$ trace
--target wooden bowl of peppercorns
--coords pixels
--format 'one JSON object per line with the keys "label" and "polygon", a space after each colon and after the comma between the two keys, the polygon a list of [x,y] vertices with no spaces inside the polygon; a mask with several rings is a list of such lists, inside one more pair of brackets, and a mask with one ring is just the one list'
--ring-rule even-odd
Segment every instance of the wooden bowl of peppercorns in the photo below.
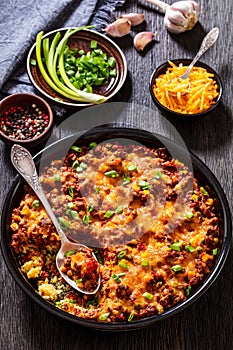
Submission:
{"label": "wooden bowl of peppercorns", "polygon": [[0,101],[0,138],[6,143],[10,145],[16,143],[28,148],[36,146],[45,141],[50,135],[52,129],[53,119],[53,113],[48,103],[43,99],[37,95],[25,93],[19,93],[15,94],[12,94]]}

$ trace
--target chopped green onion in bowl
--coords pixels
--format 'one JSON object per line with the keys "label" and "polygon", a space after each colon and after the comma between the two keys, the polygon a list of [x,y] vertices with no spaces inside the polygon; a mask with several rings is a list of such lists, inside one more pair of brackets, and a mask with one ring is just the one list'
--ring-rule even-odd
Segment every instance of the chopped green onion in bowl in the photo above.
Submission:
{"label": "chopped green onion in bowl", "polygon": [[30,80],[37,89],[48,98],[60,105],[73,107],[102,103],[113,97],[119,90],[122,86],[126,78],[127,72],[127,65],[125,57],[118,45],[109,38],[104,35],[93,30],[89,30],[94,26],[85,26],[77,28],[63,28],[57,29],[45,34],[42,31],[38,33],[35,43],[29,52],[27,59],[27,70]]}

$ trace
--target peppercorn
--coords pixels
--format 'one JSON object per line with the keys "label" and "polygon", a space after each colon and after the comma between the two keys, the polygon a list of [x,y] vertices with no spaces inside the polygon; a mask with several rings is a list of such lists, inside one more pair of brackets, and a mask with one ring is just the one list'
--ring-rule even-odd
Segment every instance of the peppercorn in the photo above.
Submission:
{"label": "peppercorn", "polygon": [[14,106],[10,108],[4,112],[0,119],[0,127],[2,132],[7,136],[13,139],[20,140],[31,139],[38,136],[43,133],[48,126],[49,122],[49,116],[41,111],[36,105],[35,103],[30,106]]}

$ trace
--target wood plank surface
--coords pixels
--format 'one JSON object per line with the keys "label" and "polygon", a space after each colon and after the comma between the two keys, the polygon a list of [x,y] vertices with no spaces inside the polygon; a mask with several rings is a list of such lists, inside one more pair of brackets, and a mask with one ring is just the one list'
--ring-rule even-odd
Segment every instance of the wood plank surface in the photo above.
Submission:
{"label": "wood plank surface", "polygon": [[[232,33],[232,18],[233,8],[231,0],[197,0],[201,7],[200,21],[192,31],[179,35],[170,35],[164,27],[163,22],[163,15],[156,10],[154,6],[142,0],[137,1],[127,1],[124,9],[114,15],[126,12],[141,12],[145,13],[146,22],[136,28],[126,37],[115,40],[125,54],[128,65],[128,76],[125,84],[114,100],[136,104],[153,110],[153,117],[136,112],[127,114],[124,118],[124,122],[136,124],[150,131],[157,131],[162,134],[174,137],[180,136],[190,150],[202,159],[219,180],[226,194],[231,208],[233,203],[232,196],[232,153],[233,140],[232,136],[233,124],[232,115],[233,105],[232,62],[233,58]],[[233,253],[231,248],[229,255],[221,272],[217,279],[204,295],[194,304],[176,316],[143,329],[135,331],[112,333],[96,331],[59,319],[41,308],[27,296],[21,290],[10,275],[1,255],[0,256],[0,350],[148,350],[233,350],[233,306],[232,289]],[[201,60],[208,64],[220,74],[224,88],[221,106],[210,116],[192,123],[168,122],[160,115],[153,103],[149,91],[149,81],[153,70],[166,60],[180,57],[193,58],[205,34],[214,26],[218,26],[220,30],[220,36],[216,44],[205,54]],[[9,160],[9,149],[1,141],[0,146],[0,198],[1,207],[15,175]],[[138,53],[133,47],[132,43],[135,33],[142,30],[159,31],[156,40],[142,53]],[[65,127],[54,133],[60,137],[68,134],[69,130]]]}

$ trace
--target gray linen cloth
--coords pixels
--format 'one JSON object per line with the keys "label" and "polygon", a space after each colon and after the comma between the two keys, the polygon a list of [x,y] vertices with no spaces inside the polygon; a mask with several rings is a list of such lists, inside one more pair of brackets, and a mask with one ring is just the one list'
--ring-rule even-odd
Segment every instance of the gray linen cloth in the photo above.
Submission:
{"label": "gray linen cloth", "polygon": [[59,28],[72,26],[77,27],[89,24],[96,24],[96,30],[99,30],[111,21],[112,14],[116,8],[123,5],[126,0],[19,0],[2,0],[0,8],[0,81],[0,92],[5,95],[18,92],[35,92],[30,82],[26,72],[26,56],[31,46],[35,42],[36,34],[42,30],[46,33],[51,30]]}

